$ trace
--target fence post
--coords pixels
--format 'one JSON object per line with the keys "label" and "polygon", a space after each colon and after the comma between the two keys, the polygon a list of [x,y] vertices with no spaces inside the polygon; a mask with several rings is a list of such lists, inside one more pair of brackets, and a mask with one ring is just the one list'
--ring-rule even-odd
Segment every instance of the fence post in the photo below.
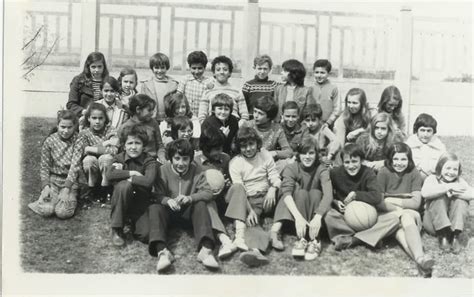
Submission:
{"label": "fence post", "polygon": [[403,6],[400,11],[399,56],[398,66],[396,70],[395,80],[400,91],[404,102],[402,111],[406,118],[406,131],[403,131],[408,134],[409,128],[411,124],[410,120],[411,91],[412,64],[413,48],[413,19],[412,12],[410,7]]}
{"label": "fence post", "polygon": [[253,77],[252,73],[253,61],[254,57],[258,54],[259,49],[260,35],[260,10],[258,0],[248,0],[248,1],[243,11],[244,13],[243,23],[244,27],[243,34],[243,42],[242,77],[246,79]]}
{"label": "fence post", "polygon": [[100,16],[99,11],[99,0],[81,0],[81,59],[80,68],[83,67],[85,61],[89,53],[93,52],[98,50],[99,26],[99,20]]}

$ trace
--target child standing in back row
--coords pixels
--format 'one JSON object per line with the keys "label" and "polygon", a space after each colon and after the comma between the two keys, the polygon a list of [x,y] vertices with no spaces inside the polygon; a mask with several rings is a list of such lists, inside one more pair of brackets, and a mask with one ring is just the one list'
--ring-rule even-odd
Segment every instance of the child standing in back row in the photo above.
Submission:
{"label": "child standing in back row", "polygon": [[138,93],[136,88],[138,81],[138,77],[136,71],[130,67],[126,67],[121,70],[118,78],[117,79],[119,84],[120,90],[120,100],[125,110],[129,111],[129,101],[131,97]]}
{"label": "child standing in back row", "polygon": [[170,62],[168,57],[162,53],[157,53],[150,57],[149,66],[153,74],[149,79],[143,82],[140,93],[147,95],[156,102],[154,113],[158,122],[162,121],[166,118],[165,113],[165,108],[167,104],[164,99],[166,95],[175,92],[178,86],[178,82],[166,74],[170,67]]}
{"label": "child standing in back row", "polygon": [[313,96],[317,103],[321,104],[322,112],[322,118],[323,123],[328,125],[331,129],[335,121],[338,118],[342,111],[341,102],[338,89],[335,85],[332,84],[328,78],[330,72],[332,67],[330,61],[324,59],[320,59],[315,61],[313,68],[314,76],[316,84],[312,86]]}
{"label": "child standing in back row", "polygon": [[274,90],[277,85],[275,81],[269,79],[269,75],[271,72],[273,63],[271,58],[267,55],[258,55],[254,60],[254,65],[255,75],[254,79],[248,81],[243,84],[242,90],[247,106],[249,113],[250,118],[253,119],[253,108],[257,99],[265,95],[274,96]]}

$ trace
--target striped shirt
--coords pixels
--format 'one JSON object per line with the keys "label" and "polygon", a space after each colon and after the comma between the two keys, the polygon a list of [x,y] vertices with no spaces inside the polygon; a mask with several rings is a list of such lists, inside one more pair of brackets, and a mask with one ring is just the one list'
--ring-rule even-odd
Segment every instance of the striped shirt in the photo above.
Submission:
{"label": "striped shirt", "polygon": [[105,106],[108,119],[109,119],[109,125],[116,129],[124,123],[129,117],[129,116],[126,111],[122,108],[120,108],[115,102],[113,105],[109,105],[105,100],[106,99],[102,99],[97,102]]}
{"label": "striped shirt", "polygon": [[207,85],[210,81],[208,77],[203,75],[200,80],[196,79],[193,75],[186,75],[183,80],[179,82],[177,91],[185,95],[190,105],[191,111],[194,116],[197,116],[199,112],[199,107],[200,101],[204,92],[207,88]]}
{"label": "striped shirt", "polygon": [[[84,151],[87,146],[97,147],[100,155],[105,154],[109,154],[114,155],[118,152],[119,141],[116,130],[112,126],[107,126],[102,133],[98,133],[94,131],[90,128],[87,128],[79,132],[79,134],[74,146],[71,162],[71,166],[69,170],[65,186],[66,187],[70,188],[73,183],[77,181],[78,174],[81,169],[81,162],[84,155]],[[107,141],[107,143],[103,142]]]}
{"label": "striped shirt", "polygon": [[58,132],[57,132],[47,137],[43,144],[41,151],[40,174],[41,184],[41,188],[50,184],[51,175],[57,175],[66,177],[70,168],[74,145],[78,135],[74,134],[71,138],[64,140],[59,136]]}
{"label": "striped shirt", "polygon": [[92,80],[92,88],[93,92],[94,100],[95,101],[99,100],[102,96],[101,86],[102,82],[100,81],[98,81]]}
{"label": "striped shirt", "polygon": [[199,110],[198,117],[201,124],[207,116],[211,113],[212,107],[212,100],[217,94],[223,93],[229,95],[234,101],[233,114],[240,119],[249,120],[249,115],[246,103],[241,90],[235,88],[228,82],[225,84],[221,84],[214,80],[212,84],[208,85],[208,89],[204,93],[199,105]]}

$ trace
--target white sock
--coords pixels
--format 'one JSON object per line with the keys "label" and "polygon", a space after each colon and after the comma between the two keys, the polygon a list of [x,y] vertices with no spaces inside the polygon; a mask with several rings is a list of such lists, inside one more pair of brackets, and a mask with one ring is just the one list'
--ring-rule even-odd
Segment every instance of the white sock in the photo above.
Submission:
{"label": "white sock", "polygon": [[272,226],[271,228],[271,232],[279,233],[281,229],[282,226],[282,222],[275,222]]}
{"label": "white sock", "polygon": [[236,220],[235,223],[236,232],[235,233],[235,238],[239,238],[243,239],[244,238],[244,234],[246,227],[245,223],[242,221]]}

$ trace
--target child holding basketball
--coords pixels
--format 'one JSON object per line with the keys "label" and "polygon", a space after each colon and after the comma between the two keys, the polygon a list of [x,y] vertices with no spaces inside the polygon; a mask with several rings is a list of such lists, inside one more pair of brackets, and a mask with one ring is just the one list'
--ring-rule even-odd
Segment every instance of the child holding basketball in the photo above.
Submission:
{"label": "child holding basketball", "polygon": [[424,253],[420,233],[422,226],[421,219],[419,211],[422,200],[421,195],[421,190],[423,182],[421,175],[414,164],[410,148],[404,143],[396,142],[389,148],[385,162],[385,167],[381,168],[377,175],[377,179],[383,193],[384,201],[382,204],[388,210],[404,209],[400,218],[401,225],[394,236],[407,253],[417,264],[419,270],[422,275],[427,277],[431,276],[434,260],[429,256]]}
{"label": "child holding basketball", "polygon": [[275,117],[275,122],[280,122],[281,118],[282,105],[288,101],[296,101],[300,110],[303,110],[307,105],[316,103],[315,99],[313,98],[311,88],[304,86],[304,81],[306,74],[306,70],[303,64],[299,60],[291,59],[282,63],[282,69],[281,77],[283,84],[276,85],[274,99],[278,106],[278,111],[276,119]]}
{"label": "child holding basketball", "polygon": [[[363,151],[356,144],[346,144],[341,152],[343,162],[342,166],[333,168],[330,172],[330,177],[334,191],[333,207],[327,213],[324,219],[327,227],[329,238],[335,245],[335,250],[340,250],[349,248],[361,243],[364,243],[374,248],[380,240],[396,231],[399,225],[399,218],[398,213],[394,212],[379,214],[375,224],[371,227],[365,230],[357,232],[348,225],[344,216],[345,208],[353,201],[363,202],[374,207],[378,205],[382,200],[382,194],[375,172],[367,166],[363,165],[364,157]],[[367,220],[367,212],[355,213]]]}
{"label": "child holding basketball", "polygon": [[452,252],[456,254],[460,252],[462,248],[460,241],[460,235],[464,229],[464,224],[467,218],[468,202],[474,198],[474,190],[461,176],[461,164],[457,156],[452,153],[444,153],[440,158],[435,169],[435,173],[427,177],[424,182],[421,193],[426,202],[423,220],[423,225],[426,231],[430,234],[438,237],[441,250],[447,251],[451,248]]}
{"label": "child holding basketball", "polygon": [[293,257],[303,257],[307,260],[313,260],[318,257],[321,251],[321,243],[318,239],[323,217],[330,208],[331,203],[333,199],[333,191],[329,175],[329,170],[318,161],[318,145],[315,139],[310,137],[304,137],[297,149],[296,162],[286,166],[282,173],[281,198],[278,203],[275,212],[274,223],[271,229],[271,239],[273,248],[281,251],[284,247],[282,242],[279,238],[279,232],[283,222],[289,222],[295,225],[296,233],[298,238],[292,250]]}
{"label": "child holding basketball", "polygon": [[230,188],[226,196],[226,201],[228,205],[225,216],[235,221],[235,237],[234,244],[241,250],[250,250],[240,255],[240,260],[249,266],[258,266],[268,263],[268,259],[261,254],[267,250],[270,240],[268,234],[260,225],[260,216],[265,213],[271,213],[276,203],[276,192],[280,187],[281,181],[273,159],[269,152],[265,150],[261,150],[262,142],[255,129],[247,126],[242,126],[239,130],[237,137],[236,143],[239,154],[230,161],[229,170],[233,184]]}
{"label": "child holding basketball", "polygon": [[317,103],[321,105],[322,113],[321,121],[329,127],[332,127],[335,121],[339,116],[342,112],[340,98],[338,89],[328,78],[329,74],[331,71],[332,66],[329,60],[325,59],[319,59],[314,62],[313,68],[315,83],[312,87],[312,95],[315,99]]}
{"label": "child holding basketball", "polygon": [[435,135],[437,132],[437,122],[430,114],[422,113],[417,117],[413,126],[413,132],[414,134],[409,137],[406,142],[413,152],[413,158],[416,166],[422,175],[423,178],[435,173],[435,167],[441,155],[446,152],[446,147],[439,138]]}
{"label": "child holding basketball", "polygon": [[150,57],[149,63],[149,67],[153,75],[147,80],[143,82],[140,93],[148,96],[155,101],[155,109],[153,114],[156,116],[156,119],[159,123],[165,119],[165,106],[166,108],[165,96],[176,91],[178,86],[178,82],[167,74],[167,72],[170,68],[170,62],[168,57],[162,53],[157,53]]}
{"label": "child holding basketball", "polygon": [[38,200],[29,204],[28,207],[36,213],[44,217],[50,216],[54,214],[59,218],[66,219],[73,215],[76,207],[77,183],[75,183],[67,199],[63,200],[58,199],[59,193],[64,186],[69,169],[73,152],[74,144],[77,138],[76,128],[78,123],[76,115],[72,111],[62,110],[57,113],[57,126],[45,140],[41,149],[40,175],[41,183],[41,193]]}

